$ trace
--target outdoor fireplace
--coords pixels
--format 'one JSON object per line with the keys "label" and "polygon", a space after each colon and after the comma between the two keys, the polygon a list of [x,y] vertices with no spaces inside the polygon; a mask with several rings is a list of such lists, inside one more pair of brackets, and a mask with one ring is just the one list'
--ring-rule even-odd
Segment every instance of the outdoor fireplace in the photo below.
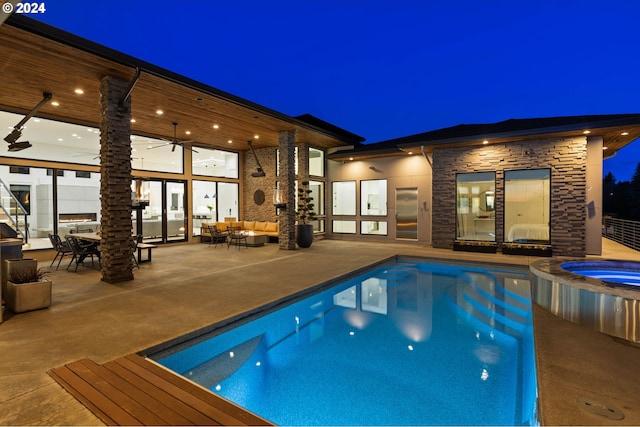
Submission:
{"label": "outdoor fireplace", "polygon": [[93,222],[97,221],[97,213],[71,213],[67,214],[59,214],[59,222],[62,223],[89,222]]}

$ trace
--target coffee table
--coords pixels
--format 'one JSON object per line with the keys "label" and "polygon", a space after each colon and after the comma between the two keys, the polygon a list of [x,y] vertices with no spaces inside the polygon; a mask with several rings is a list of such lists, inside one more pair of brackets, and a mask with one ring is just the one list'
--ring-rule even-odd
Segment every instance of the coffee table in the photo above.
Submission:
{"label": "coffee table", "polygon": [[247,246],[253,247],[257,247],[262,246],[266,243],[268,242],[268,236],[265,234],[253,233],[255,234],[246,234],[246,238]]}

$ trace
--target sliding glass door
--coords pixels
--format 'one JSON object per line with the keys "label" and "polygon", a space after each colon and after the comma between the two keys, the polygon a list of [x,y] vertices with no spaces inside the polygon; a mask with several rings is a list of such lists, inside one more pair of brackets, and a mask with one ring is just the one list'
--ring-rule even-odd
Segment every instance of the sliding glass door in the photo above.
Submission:
{"label": "sliding glass door", "polygon": [[[136,180],[132,185],[132,192],[138,196],[142,202],[142,209],[133,209],[133,226],[134,234],[142,234],[144,242],[162,243],[186,240],[186,231],[187,227],[185,182],[161,180]],[[141,221],[138,221],[137,215],[141,215]],[[141,222],[142,230],[137,228]]]}

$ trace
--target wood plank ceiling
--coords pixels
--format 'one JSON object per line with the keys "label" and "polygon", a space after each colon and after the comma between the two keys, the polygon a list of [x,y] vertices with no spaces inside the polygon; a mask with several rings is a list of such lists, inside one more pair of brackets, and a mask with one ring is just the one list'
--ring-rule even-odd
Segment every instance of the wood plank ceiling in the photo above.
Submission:
{"label": "wood plank ceiling", "polygon": [[[195,140],[194,145],[236,151],[248,150],[247,140],[252,140],[255,149],[278,146],[278,132],[297,130],[297,142],[305,142],[321,148],[344,146],[362,139],[355,135],[317,127],[170,72],[24,17],[12,16],[0,29],[0,109],[22,114],[29,112],[42,98],[44,92],[53,93],[53,99],[40,110],[37,115],[46,118],[96,127],[100,120],[99,97],[99,85],[102,77],[108,74],[130,82],[135,74],[135,66],[141,67],[141,74],[132,92],[132,134],[173,139],[173,122],[178,123],[178,140]],[[55,36],[64,37],[65,43],[58,42]],[[76,94],[75,89],[81,89],[84,94]],[[53,106],[55,100],[60,106]]]}

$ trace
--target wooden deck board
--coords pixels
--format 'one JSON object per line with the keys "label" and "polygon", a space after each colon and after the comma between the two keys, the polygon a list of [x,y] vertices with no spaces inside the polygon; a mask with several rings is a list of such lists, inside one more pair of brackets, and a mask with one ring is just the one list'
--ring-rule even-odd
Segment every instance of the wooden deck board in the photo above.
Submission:
{"label": "wooden deck board", "polygon": [[267,421],[214,394],[190,381],[175,374],[151,361],[134,354],[100,365],[88,359],[84,359],[50,370],[48,374],[82,403],[107,425],[271,425]]}

